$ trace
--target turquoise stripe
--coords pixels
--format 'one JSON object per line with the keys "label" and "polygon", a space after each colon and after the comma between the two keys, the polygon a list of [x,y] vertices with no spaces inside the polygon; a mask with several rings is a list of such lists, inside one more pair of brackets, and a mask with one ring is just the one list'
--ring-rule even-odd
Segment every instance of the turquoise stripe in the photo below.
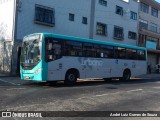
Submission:
{"label": "turquoise stripe", "polygon": [[46,37],[53,37],[61,39],[74,40],[72,41],[86,42],[98,44],[107,45],[114,46],[119,47],[117,46],[122,47],[134,49],[141,50],[146,50],[146,48],[142,47],[134,46],[125,44],[121,44],[112,42],[107,42],[99,40],[87,39],[83,38],[75,37],[64,35],[54,34],[48,33],[44,33],[42,34]]}

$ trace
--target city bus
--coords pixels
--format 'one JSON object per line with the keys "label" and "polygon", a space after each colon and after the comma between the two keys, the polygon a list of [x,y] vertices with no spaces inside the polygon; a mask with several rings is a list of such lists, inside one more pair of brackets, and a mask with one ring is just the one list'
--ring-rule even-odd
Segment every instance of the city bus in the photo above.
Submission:
{"label": "city bus", "polygon": [[114,78],[118,78],[125,81],[130,80],[131,77],[136,76],[143,74],[146,74],[147,70],[147,64],[146,60],[147,56],[146,48],[111,42],[107,42],[98,40],[88,39],[82,38],[63,35],[47,33],[36,33],[24,37],[22,45],[21,57],[20,62],[20,71],[22,80],[27,80],[43,82],[51,82],[64,81],[65,84],[69,85],[73,85],[77,80],[82,79],[95,79],[100,78],[106,80]]}

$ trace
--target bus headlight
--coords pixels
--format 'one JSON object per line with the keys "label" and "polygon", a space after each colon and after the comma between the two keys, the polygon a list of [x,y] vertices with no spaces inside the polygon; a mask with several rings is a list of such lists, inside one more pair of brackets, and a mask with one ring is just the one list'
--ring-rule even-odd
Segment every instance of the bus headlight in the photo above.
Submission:
{"label": "bus headlight", "polygon": [[40,68],[33,73],[35,74],[39,74],[42,70],[42,68]]}

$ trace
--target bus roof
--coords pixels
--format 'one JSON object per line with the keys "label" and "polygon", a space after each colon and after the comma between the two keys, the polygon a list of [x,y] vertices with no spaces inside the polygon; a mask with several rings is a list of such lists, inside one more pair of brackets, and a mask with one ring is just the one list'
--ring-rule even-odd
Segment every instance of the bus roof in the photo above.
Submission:
{"label": "bus roof", "polygon": [[75,41],[85,42],[99,44],[103,45],[107,45],[121,47],[129,48],[134,49],[142,50],[146,50],[146,48],[142,47],[135,46],[124,44],[112,42],[103,41],[99,40],[90,39],[77,37],[70,36],[57,34],[49,33],[34,33],[37,34],[41,34],[47,37],[53,37],[61,39],[67,39]]}

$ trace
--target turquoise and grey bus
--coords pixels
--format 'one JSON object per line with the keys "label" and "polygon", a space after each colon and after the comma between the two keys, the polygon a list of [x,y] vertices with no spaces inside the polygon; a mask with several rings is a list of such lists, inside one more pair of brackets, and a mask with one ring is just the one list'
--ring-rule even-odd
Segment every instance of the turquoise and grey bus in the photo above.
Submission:
{"label": "turquoise and grey bus", "polygon": [[21,79],[25,80],[42,81],[42,82],[61,81],[63,80],[66,84],[71,85],[75,83],[79,79],[87,79],[102,78],[105,80],[113,78],[120,78],[120,80],[129,80],[131,76],[136,76],[147,73],[147,64],[146,59],[147,57],[146,48],[128,45],[110,42],[104,42],[104,41],[88,39],[56,34],[46,33],[36,33],[24,37],[22,47],[20,67]]}

